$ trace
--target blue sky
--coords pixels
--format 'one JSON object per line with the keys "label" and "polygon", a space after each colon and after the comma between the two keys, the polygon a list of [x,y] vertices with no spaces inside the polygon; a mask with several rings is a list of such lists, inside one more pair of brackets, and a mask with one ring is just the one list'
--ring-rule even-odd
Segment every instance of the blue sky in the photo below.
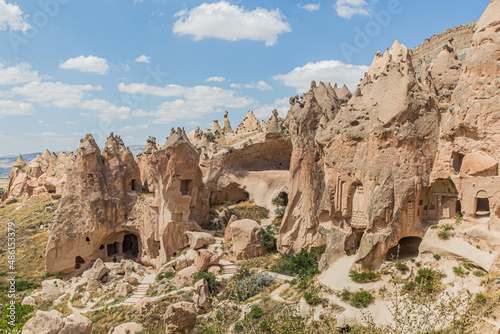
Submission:
{"label": "blue sky", "polygon": [[477,20],[490,0],[338,0],[306,2],[268,0],[263,1],[91,0],[52,0],[24,1],[0,0],[0,155],[45,151],[74,151],[85,133],[92,132],[101,145],[111,130],[121,135],[127,145],[144,144],[150,134],[163,144],[172,127],[185,127],[186,131],[210,126],[213,119],[222,119],[224,109],[228,110],[234,128],[251,108],[260,119],[267,119],[275,107],[284,118],[288,109],[288,97],[307,91],[311,80],[345,84],[352,90],[371,62],[376,51],[390,47],[395,39],[412,48],[433,35],[454,26]]}

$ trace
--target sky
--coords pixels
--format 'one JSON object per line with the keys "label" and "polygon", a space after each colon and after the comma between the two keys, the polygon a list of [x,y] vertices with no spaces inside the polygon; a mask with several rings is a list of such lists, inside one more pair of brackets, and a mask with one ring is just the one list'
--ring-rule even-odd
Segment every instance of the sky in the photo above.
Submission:
{"label": "sky", "polygon": [[433,35],[452,27],[478,20],[490,0],[333,0],[316,2],[284,0],[185,1],[171,0],[48,0],[24,1],[0,0],[0,156],[43,151],[76,151],[80,139],[87,133],[92,133],[101,147],[110,132],[121,135],[126,145],[145,144],[148,136],[156,137],[158,143],[163,144],[172,127],[184,127],[187,132],[200,128],[210,127],[214,119],[223,120],[224,109],[228,111],[234,129],[250,109],[260,119],[267,120],[275,107],[284,118],[289,108],[289,97],[308,91],[311,80],[345,84],[353,91],[377,52],[391,46],[396,38],[411,49]]}

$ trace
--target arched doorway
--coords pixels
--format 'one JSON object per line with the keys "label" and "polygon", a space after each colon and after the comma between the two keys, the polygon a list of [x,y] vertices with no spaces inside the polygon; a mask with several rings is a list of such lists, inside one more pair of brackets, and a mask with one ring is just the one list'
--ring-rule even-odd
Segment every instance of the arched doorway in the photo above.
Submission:
{"label": "arched doorway", "polygon": [[123,239],[122,248],[122,250],[126,258],[135,259],[137,258],[139,254],[138,239],[136,235],[134,234],[126,234]]}
{"label": "arched doorway", "polygon": [[486,191],[482,190],[482,191],[477,192],[476,196],[475,211],[475,215],[479,217],[489,217],[490,215],[490,208],[489,197]]}
{"label": "arched doorway", "polygon": [[399,259],[403,258],[414,257],[418,256],[419,251],[419,247],[422,240],[420,237],[405,237],[400,239],[397,245],[393,247],[387,252],[386,257],[387,260],[395,260],[398,256],[398,247],[399,249]]}

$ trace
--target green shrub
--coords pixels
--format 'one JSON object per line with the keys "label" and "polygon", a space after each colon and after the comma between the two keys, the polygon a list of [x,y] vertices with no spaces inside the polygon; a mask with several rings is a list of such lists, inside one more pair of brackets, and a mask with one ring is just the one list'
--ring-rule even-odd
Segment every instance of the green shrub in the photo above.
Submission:
{"label": "green shrub", "polygon": [[265,250],[269,252],[273,252],[277,250],[276,246],[277,244],[276,233],[277,235],[277,227],[276,227],[272,225],[268,225],[264,228],[261,228],[260,233],[261,243],[261,247],[265,249]]}
{"label": "green shrub", "polygon": [[461,265],[464,269],[470,270],[474,268],[474,265],[472,263],[468,262],[462,262]]}
{"label": "green shrub", "polygon": [[170,279],[171,278],[175,276],[175,273],[173,272],[166,272],[163,274],[159,274],[156,276],[156,280],[159,281],[160,281],[164,278]]}
{"label": "green shrub", "polygon": [[444,230],[438,233],[438,237],[445,240],[449,239],[451,235],[448,231]]}
{"label": "green shrub", "polygon": [[357,308],[364,308],[368,306],[369,304],[373,302],[373,295],[369,292],[361,289],[357,292],[354,293],[351,298],[351,305]]}
{"label": "green shrub", "polygon": [[433,256],[438,262],[441,258],[442,257],[438,254],[434,254]]}
{"label": "green shrub", "polygon": [[454,227],[450,224],[446,224],[442,226],[443,230],[445,231],[449,231],[454,230]]}
{"label": "green shrub", "polygon": [[303,296],[307,303],[311,305],[316,305],[322,302],[323,300],[324,299],[319,296],[318,289],[315,287],[313,287],[308,290],[304,292]]}
{"label": "green shrub", "polygon": [[284,207],[277,207],[275,210],[275,214],[277,218],[283,218],[284,214],[285,214],[286,208]]}
{"label": "green shrub", "polygon": [[216,276],[213,274],[202,271],[197,271],[193,276],[193,284],[202,279],[203,279],[207,282],[208,286],[209,292],[212,295],[216,295],[221,285],[221,283],[220,282],[216,280]]}
{"label": "green shrub", "polygon": [[38,285],[27,281],[17,281],[16,284],[16,288],[18,291],[22,291],[26,290],[35,289],[39,286]]}
{"label": "green shrub", "polygon": [[52,274],[51,274],[47,272],[46,272],[45,276],[46,278],[50,278],[52,277],[58,279],[62,279],[62,277],[60,273]]}
{"label": "green shrub", "polygon": [[352,292],[346,288],[344,288],[338,295],[338,297],[342,300],[346,302],[350,300],[352,296]]}
{"label": "green shrub", "polygon": [[474,299],[477,303],[481,303],[482,304],[486,303],[487,300],[485,296],[480,292],[476,294]]}
{"label": "green shrub", "polygon": [[434,224],[429,227],[432,229],[436,229],[438,226],[438,224]]}
{"label": "green shrub", "polygon": [[444,275],[439,272],[431,269],[426,268],[422,268],[418,270],[417,275],[415,278],[415,282],[425,291],[430,292],[434,291],[438,286],[442,276]]}
{"label": "green shrub", "polygon": [[254,319],[262,317],[263,311],[261,307],[257,305],[253,305],[251,309],[250,308],[249,316]]}
{"label": "green shrub", "polygon": [[369,272],[361,272],[361,273],[354,270],[350,270],[349,276],[354,282],[362,284],[365,283],[374,282],[379,280],[382,274],[375,272],[374,273],[371,269]]}
{"label": "green shrub", "polygon": [[223,205],[224,207],[228,207],[232,205],[233,203],[229,201],[224,201]]}
{"label": "green shrub", "polygon": [[473,272],[473,276],[474,275],[478,277],[480,277],[484,276],[485,272],[484,274],[484,271],[480,270],[476,270]]}
{"label": "green shrub", "polygon": [[459,267],[453,267],[453,271],[456,275],[461,276],[465,276],[465,273],[461,266],[457,266]]}
{"label": "green shrub", "polygon": [[400,271],[404,273],[405,272],[409,270],[409,268],[407,264],[401,261],[399,261],[395,264],[395,268]]}
{"label": "green shrub", "polygon": [[310,278],[319,273],[318,266],[318,260],[323,251],[315,250],[308,252],[303,248],[300,252],[294,255],[282,255],[280,259],[278,259],[277,263],[273,270],[279,273],[287,275],[293,275],[297,276],[301,279]]}
{"label": "green shrub", "polygon": [[264,272],[258,274],[252,275],[248,277],[238,280],[236,286],[238,297],[241,300],[246,300],[260,293],[270,286],[276,283],[275,278]]}
{"label": "green shrub", "polygon": [[272,199],[272,204],[276,206],[284,206],[284,199],[281,197],[276,197]]}
{"label": "green shrub", "polygon": [[206,131],[205,136],[209,142],[215,142],[216,138],[215,134],[211,132],[207,132]]}

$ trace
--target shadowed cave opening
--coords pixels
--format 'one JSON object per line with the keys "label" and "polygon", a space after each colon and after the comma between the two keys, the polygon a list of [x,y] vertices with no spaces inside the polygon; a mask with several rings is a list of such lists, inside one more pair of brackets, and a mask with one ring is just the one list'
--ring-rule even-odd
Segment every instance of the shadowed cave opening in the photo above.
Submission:
{"label": "shadowed cave opening", "polygon": [[122,246],[122,250],[125,255],[129,258],[136,259],[139,254],[138,239],[136,235],[134,234],[126,234],[124,237]]}
{"label": "shadowed cave opening", "polygon": [[346,241],[345,247],[345,251],[348,255],[356,253],[359,250],[362,238],[365,233],[366,229],[362,228],[363,229],[353,228],[352,227],[352,232],[351,234]]}
{"label": "shadowed cave opening", "polygon": [[282,192],[280,193],[279,193],[278,197],[282,199],[283,199],[283,206],[285,206],[285,208],[288,204],[288,194],[286,192]]}
{"label": "shadowed cave opening", "polygon": [[75,261],[75,269],[79,269],[81,268],[84,263],[85,265],[85,260],[80,256],[76,256]]}
{"label": "shadowed cave opening", "polygon": [[486,217],[490,216],[490,212],[489,199],[487,198],[476,198],[476,210],[475,215],[478,216],[482,217]]}
{"label": "shadowed cave opening", "polygon": [[[405,237],[400,239],[397,245],[393,247],[387,252],[386,256],[386,260],[392,261],[393,260],[405,258],[409,258],[418,256],[419,252],[419,247],[422,240],[420,237]],[[398,255],[398,245],[399,247],[399,258]]]}

